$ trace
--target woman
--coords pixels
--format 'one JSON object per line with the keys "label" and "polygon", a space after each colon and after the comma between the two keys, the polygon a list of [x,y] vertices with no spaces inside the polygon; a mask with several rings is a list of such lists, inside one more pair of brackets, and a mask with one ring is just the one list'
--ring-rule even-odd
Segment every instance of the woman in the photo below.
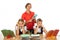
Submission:
{"label": "woman", "polygon": [[25,20],[27,28],[27,30],[28,30],[33,33],[33,27],[35,22],[34,18],[35,20],[34,16],[34,12],[30,11],[31,7],[32,7],[31,3],[27,3],[25,6],[26,10],[22,15],[22,19]]}

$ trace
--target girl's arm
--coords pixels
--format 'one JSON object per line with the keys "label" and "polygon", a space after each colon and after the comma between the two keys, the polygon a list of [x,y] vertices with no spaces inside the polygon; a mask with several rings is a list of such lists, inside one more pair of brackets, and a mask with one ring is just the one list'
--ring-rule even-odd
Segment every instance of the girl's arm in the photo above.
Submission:
{"label": "girl's arm", "polygon": [[45,27],[43,27],[43,32],[47,33],[47,29],[46,31]]}
{"label": "girl's arm", "polygon": [[34,34],[37,34],[37,30],[35,28],[34,30]]}
{"label": "girl's arm", "polygon": [[43,25],[42,24],[43,29],[43,33],[44,31],[46,35],[47,31]]}
{"label": "girl's arm", "polygon": [[34,34],[37,34],[38,27],[36,28],[34,28]]}
{"label": "girl's arm", "polygon": [[19,34],[19,29],[16,25],[15,31],[16,29],[16,36],[20,35]]}

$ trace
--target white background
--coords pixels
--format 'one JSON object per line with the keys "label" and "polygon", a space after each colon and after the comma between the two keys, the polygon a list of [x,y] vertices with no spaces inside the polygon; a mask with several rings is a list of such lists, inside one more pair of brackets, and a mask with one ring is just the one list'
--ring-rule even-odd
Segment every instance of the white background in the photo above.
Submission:
{"label": "white background", "polygon": [[[15,27],[16,23],[17,22],[19,18],[21,18],[22,13],[25,12],[25,4],[27,3],[31,3],[32,5],[32,9],[31,10],[33,11],[38,15],[37,18],[41,18],[43,21],[44,26],[48,31],[51,30],[59,29],[60,31],[60,0],[0,0],[0,31],[3,29],[9,29],[15,31]],[[60,33],[59,34],[60,36]]]}

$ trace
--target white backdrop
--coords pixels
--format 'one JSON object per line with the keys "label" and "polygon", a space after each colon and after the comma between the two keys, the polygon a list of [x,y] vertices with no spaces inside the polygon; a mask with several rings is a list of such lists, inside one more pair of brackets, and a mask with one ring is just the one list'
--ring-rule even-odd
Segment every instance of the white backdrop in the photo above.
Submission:
{"label": "white backdrop", "polygon": [[[31,10],[33,11],[38,15],[37,18],[41,18],[43,21],[44,26],[48,31],[54,29],[52,30],[56,29],[60,29],[60,1],[58,0],[0,0],[0,31],[3,29],[9,29],[15,31],[15,26],[18,19],[21,18],[22,13],[25,11],[25,4],[27,3],[31,3],[32,5],[32,9]],[[60,34],[60,33],[59,32],[59,34]]]}

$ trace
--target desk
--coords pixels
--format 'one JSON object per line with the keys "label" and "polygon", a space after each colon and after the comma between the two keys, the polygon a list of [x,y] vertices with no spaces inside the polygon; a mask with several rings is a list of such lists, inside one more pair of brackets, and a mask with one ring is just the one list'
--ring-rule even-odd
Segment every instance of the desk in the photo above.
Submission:
{"label": "desk", "polygon": [[[37,37],[37,39],[34,37],[30,37],[32,38],[28,38],[28,40],[39,40],[39,37]],[[14,39],[15,40],[23,40],[19,37],[21,36],[17,37],[14,37]],[[60,35],[59,35],[55,38],[57,38],[57,40],[60,40]],[[13,39],[9,38],[11,39],[3,39],[6,40],[13,40]],[[45,40],[47,39],[42,39]],[[0,40],[2,40],[1,38]]]}

